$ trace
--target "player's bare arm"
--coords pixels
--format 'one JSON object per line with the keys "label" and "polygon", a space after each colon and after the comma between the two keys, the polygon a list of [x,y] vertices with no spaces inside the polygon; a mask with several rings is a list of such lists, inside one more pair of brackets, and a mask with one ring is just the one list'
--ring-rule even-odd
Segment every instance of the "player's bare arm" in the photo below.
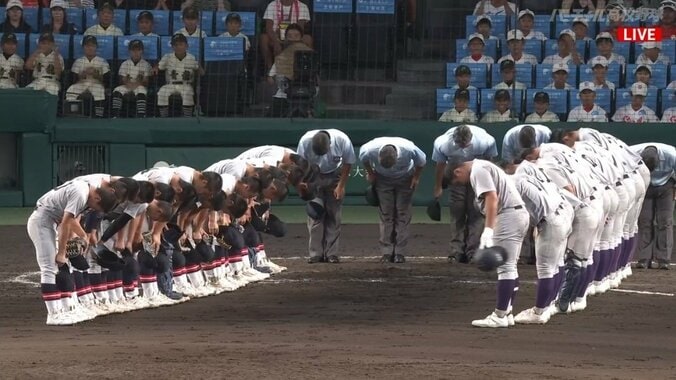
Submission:
{"label": "player's bare arm", "polygon": [[66,248],[68,239],[75,230],[75,226],[79,226],[73,214],[68,212],[65,212],[59,225],[58,230],[58,236],[62,238],[58,238],[57,254],[55,259],[58,264],[66,263]]}
{"label": "player's bare arm", "polygon": [[443,191],[442,186],[443,179],[445,170],[447,165],[445,162],[438,162],[436,165],[435,177],[434,198],[437,199],[441,197]]}
{"label": "player's bare arm", "polygon": [[367,177],[366,178],[369,183],[374,183],[375,179],[375,174],[373,169],[368,161],[362,161],[363,166],[367,173]]}
{"label": "player's bare arm", "polygon": [[343,198],[345,193],[345,188],[348,177],[349,179],[349,174],[351,170],[351,164],[344,164],[341,169],[340,178],[338,183],[334,191],[334,197],[339,200]]}
{"label": "player's bare arm", "polygon": [[424,167],[425,166],[419,166],[415,168],[415,170],[413,176],[411,180],[410,188],[413,189],[417,188],[417,187],[419,183],[420,177],[423,171]]}

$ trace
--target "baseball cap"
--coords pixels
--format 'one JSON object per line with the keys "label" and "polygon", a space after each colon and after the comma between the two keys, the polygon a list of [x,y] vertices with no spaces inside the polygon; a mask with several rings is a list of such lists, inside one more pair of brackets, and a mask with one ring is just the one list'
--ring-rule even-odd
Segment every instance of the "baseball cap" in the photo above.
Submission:
{"label": "baseball cap", "polygon": [[465,75],[463,74],[471,75],[471,71],[469,67],[466,65],[460,65],[455,69],[454,74],[456,76]]}
{"label": "baseball cap", "polygon": [[238,13],[233,12],[228,14],[225,20],[225,23],[229,23],[231,21],[237,21],[241,23],[242,22],[241,17]]}
{"label": "baseball cap", "polygon": [[501,72],[508,69],[514,69],[515,67],[515,63],[513,60],[507,59],[500,63],[500,70]]}
{"label": "baseball cap", "polygon": [[509,91],[505,89],[501,89],[496,91],[494,96],[494,100],[509,100],[511,97]]}
{"label": "baseball cap", "polygon": [[662,43],[660,42],[645,42],[641,44],[643,50],[656,48],[660,50],[662,50]]}
{"label": "baseball cap", "polygon": [[97,40],[95,36],[93,35],[86,35],[82,40],[82,46],[93,43],[93,44],[97,45]]}
{"label": "baseball cap", "polygon": [[183,42],[187,43],[187,39],[184,35],[180,33],[177,33],[173,35],[171,39],[171,45],[173,45],[178,42]]}
{"label": "baseball cap", "polygon": [[9,0],[6,5],[6,9],[8,10],[14,7],[17,7],[23,10],[25,8],[20,0]]}
{"label": "baseball cap", "polygon": [[659,9],[662,9],[669,8],[675,11],[676,11],[676,1],[670,0],[666,0],[661,2]]}
{"label": "baseball cap", "polygon": [[139,49],[143,50],[144,49],[143,42],[140,40],[136,39],[131,41],[130,40],[128,47],[129,50]]}
{"label": "baseball cap", "polygon": [[522,32],[521,31],[517,29],[514,29],[507,32],[507,41],[514,40],[524,40],[524,36]]}
{"label": "baseball cap", "polygon": [[41,34],[38,41],[40,42],[44,41],[55,42],[53,34],[49,32],[45,32]]}
{"label": "baseball cap", "polygon": [[467,40],[468,43],[472,41],[473,39],[477,39],[481,40],[481,42],[485,44],[485,40],[483,36],[484,35],[482,35],[478,33],[474,33],[470,35]]}
{"label": "baseball cap", "polygon": [[68,8],[68,7],[67,3],[63,0],[52,0],[50,4],[50,9],[59,8],[64,9]]}
{"label": "baseball cap", "polygon": [[492,22],[491,18],[485,15],[481,15],[474,20],[474,26],[477,26],[480,22],[485,21],[489,23],[492,27]]}
{"label": "baseball cap", "polygon": [[595,92],[595,86],[593,82],[589,81],[583,81],[585,82],[581,82],[579,86],[579,93],[581,93],[587,90],[589,90],[593,92]]}
{"label": "baseball cap", "polygon": [[548,93],[540,91],[541,92],[537,92],[534,96],[534,102],[549,103],[549,97]]}
{"label": "baseball cap", "polygon": [[569,73],[569,69],[567,64],[566,63],[558,62],[553,65],[552,72],[553,73],[560,71],[564,71],[567,73]]}
{"label": "baseball cap", "polygon": [[568,36],[575,40],[575,33],[570,29],[565,29],[560,32],[558,37],[559,39],[567,35]]}
{"label": "baseball cap", "polygon": [[464,89],[457,89],[454,95],[454,99],[464,99],[469,100],[470,96],[470,94],[468,90]]}
{"label": "baseball cap", "polygon": [[12,42],[16,44],[19,43],[15,34],[10,32],[11,33],[6,33],[2,35],[2,39],[1,39],[0,43],[4,44],[7,43]]}
{"label": "baseball cap", "polygon": [[614,40],[612,36],[609,32],[601,32],[596,36],[595,41],[598,41],[602,39],[607,39],[611,40],[612,43]]}
{"label": "baseball cap", "polygon": [[530,15],[533,19],[535,15],[534,12],[528,9],[523,9],[525,10],[521,10],[518,14],[518,19],[521,19],[523,16]]}
{"label": "baseball cap", "polygon": [[609,62],[608,62],[607,58],[606,58],[602,56],[596,56],[589,61],[589,65],[593,68],[598,65],[600,65],[604,67],[608,67]]}
{"label": "baseball cap", "polygon": [[645,83],[641,82],[637,82],[631,85],[631,94],[634,96],[647,96],[648,92],[648,89]]}
{"label": "baseball cap", "polygon": [[114,8],[113,5],[107,2],[105,2],[101,4],[98,10],[98,12],[101,12],[105,10],[110,10],[108,11],[114,12]]}
{"label": "baseball cap", "polygon": [[185,8],[182,13],[182,17],[188,19],[195,19],[199,18],[199,16],[198,12],[195,8],[191,7],[187,8]]}
{"label": "baseball cap", "polygon": [[651,75],[652,75],[652,67],[651,69],[650,65],[640,64],[639,65],[638,64],[634,70],[634,75],[636,74],[638,70],[644,68],[648,70]]}
{"label": "baseball cap", "polygon": [[137,20],[137,21],[145,19],[148,20],[152,21],[154,20],[154,16],[152,12],[145,10],[139,13],[136,18]]}
{"label": "baseball cap", "polygon": [[588,22],[587,18],[578,16],[579,17],[575,17],[572,23],[572,25],[575,25],[576,23],[580,23],[584,25],[586,26],[584,27],[588,27]]}

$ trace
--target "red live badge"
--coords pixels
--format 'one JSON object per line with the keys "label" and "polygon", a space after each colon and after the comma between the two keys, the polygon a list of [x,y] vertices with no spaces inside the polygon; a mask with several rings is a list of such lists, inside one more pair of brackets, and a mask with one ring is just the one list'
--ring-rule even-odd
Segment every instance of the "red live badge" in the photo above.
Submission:
{"label": "red live badge", "polygon": [[662,41],[662,27],[617,27],[617,33],[616,37],[618,42],[658,42]]}

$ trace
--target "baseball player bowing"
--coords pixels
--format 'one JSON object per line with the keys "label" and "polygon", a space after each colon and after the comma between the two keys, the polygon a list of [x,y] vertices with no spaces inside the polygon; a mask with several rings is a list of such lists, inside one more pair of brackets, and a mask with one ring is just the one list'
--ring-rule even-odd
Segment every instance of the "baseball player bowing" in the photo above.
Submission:
{"label": "baseball player bowing", "polygon": [[370,141],[361,147],[359,157],[367,173],[367,180],[374,186],[379,202],[380,226],[380,245],[384,260],[396,263],[404,263],[409,234],[408,230],[411,218],[412,197],[417,186],[423,169],[426,163],[426,154],[409,140],[397,137],[380,137]]}
{"label": "baseball player bowing", "polygon": [[536,147],[549,141],[551,135],[551,131],[547,126],[536,124],[522,124],[509,129],[505,134],[502,145],[502,157],[504,161],[512,162],[519,157],[519,154],[523,149],[528,148]]}
{"label": "baseball player bowing", "polygon": [[168,108],[169,104],[169,97],[172,95],[180,95],[182,103],[183,112],[183,116],[188,117],[192,116],[194,104],[194,95],[193,84],[197,71],[201,70],[195,57],[191,54],[187,52],[188,46],[187,38],[182,34],[174,34],[171,40],[172,52],[164,55],[158,64],[153,69],[153,74],[156,75],[161,71],[165,71],[166,83],[158,92],[158,101],[157,103],[160,108],[160,116],[165,117],[169,116]]}
{"label": "baseball player bowing", "polygon": [[503,264],[497,268],[498,279],[497,284],[497,301],[495,310],[485,318],[472,321],[472,325],[476,327],[505,328],[510,325],[511,311],[518,286],[518,279],[517,262],[523,240],[529,224],[529,214],[525,207],[524,202],[518,192],[511,177],[498,167],[490,162],[478,159],[464,162],[455,162],[448,165],[447,174],[449,181],[455,185],[467,185],[471,186],[481,211],[485,216],[484,230],[480,238],[479,248],[489,248],[495,246],[500,246],[506,250],[507,255]]}
{"label": "baseball player bowing", "polygon": [[82,181],[73,181],[50,191],[44,195],[37,201],[35,210],[28,219],[27,227],[28,233],[35,247],[37,259],[41,274],[41,286],[42,296],[47,308],[48,314],[46,324],[51,325],[68,325],[82,321],[73,315],[73,300],[70,293],[64,291],[63,287],[57,286],[57,277],[70,275],[67,264],[66,249],[67,242],[71,236],[77,236],[84,239],[86,235],[75,218],[80,215],[88,208],[101,212],[108,212],[116,205],[116,199],[112,192],[100,188],[98,189]]}
{"label": "baseball player bowing", "polygon": [[356,161],[356,157],[352,143],[347,134],[335,129],[311,130],[302,136],[298,144],[297,153],[312,165],[318,165],[320,172],[319,177],[315,183],[311,185],[314,195],[323,202],[324,213],[318,219],[308,218],[309,246],[309,263],[327,262],[334,263],[339,263],[338,251],[341,227],[342,205],[345,193],[345,188],[351,168]]}

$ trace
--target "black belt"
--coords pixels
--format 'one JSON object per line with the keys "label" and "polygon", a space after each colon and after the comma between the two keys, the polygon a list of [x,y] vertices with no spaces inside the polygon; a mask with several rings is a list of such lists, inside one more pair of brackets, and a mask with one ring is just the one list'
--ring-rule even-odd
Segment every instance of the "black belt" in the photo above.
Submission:
{"label": "black belt", "polygon": [[595,197],[593,195],[589,197],[590,202],[591,201],[593,201],[597,198]]}
{"label": "black belt", "polygon": [[523,207],[523,205],[520,205],[512,207],[513,209],[518,210],[522,209]]}
{"label": "black belt", "polygon": [[605,190],[609,190],[612,188],[609,186],[605,186]]}
{"label": "black belt", "polygon": [[53,79],[53,76],[50,76],[44,75],[39,78],[37,79],[44,79],[42,78],[47,79]]}
{"label": "black belt", "polygon": [[597,188],[595,187],[593,187],[593,191],[597,191]]}
{"label": "black belt", "polygon": [[624,174],[623,177],[623,179],[627,179],[630,178],[628,174]]}
{"label": "black belt", "polygon": [[617,187],[622,186],[622,182],[620,181],[619,181],[615,183],[616,188]]}
{"label": "black belt", "polygon": [[171,84],[184,84],[184,82],[183,81],[180,81],[176,82],[171,82]]}

